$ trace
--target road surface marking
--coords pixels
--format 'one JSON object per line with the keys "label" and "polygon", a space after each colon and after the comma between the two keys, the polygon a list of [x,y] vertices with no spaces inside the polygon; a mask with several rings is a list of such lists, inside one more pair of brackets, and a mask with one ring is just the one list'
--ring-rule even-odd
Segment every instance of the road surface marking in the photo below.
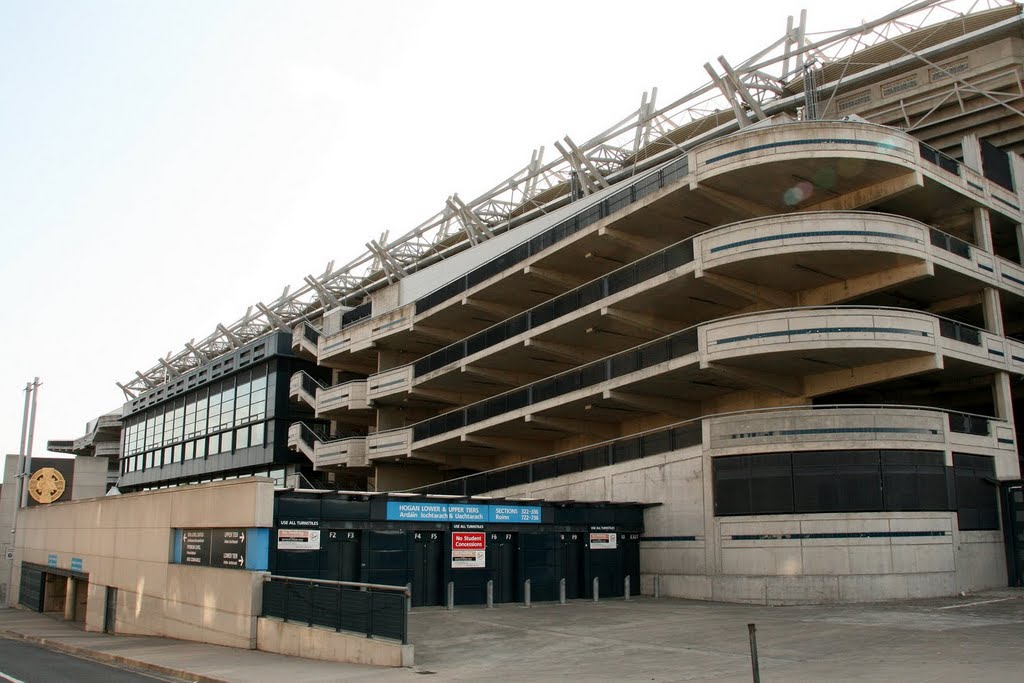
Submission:
{"label": "road surface marking", "polygon": [[946,606],[937,609],[943,610],[967,607],[992,603],[1006,601],[1016,599],[1008,596],[1007,598],[995,599],[980,601],[969,603]]}

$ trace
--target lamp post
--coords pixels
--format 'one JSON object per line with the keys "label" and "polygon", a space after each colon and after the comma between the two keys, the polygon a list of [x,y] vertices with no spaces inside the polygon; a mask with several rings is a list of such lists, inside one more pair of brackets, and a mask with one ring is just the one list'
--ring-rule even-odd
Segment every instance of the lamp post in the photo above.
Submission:
{"label": "lamp post", "polygon": [[35,377],[33,381],[26,384],[25,391],[26,392],[22,427],[21,444],[19,454],[19,472],[18,477],[22,479],[21,486],[21,493],[18,507],[23,508],[27,505],[28,485],[31,468],[31,460],[33,444],[38,389],[41,385],[39,378]]}

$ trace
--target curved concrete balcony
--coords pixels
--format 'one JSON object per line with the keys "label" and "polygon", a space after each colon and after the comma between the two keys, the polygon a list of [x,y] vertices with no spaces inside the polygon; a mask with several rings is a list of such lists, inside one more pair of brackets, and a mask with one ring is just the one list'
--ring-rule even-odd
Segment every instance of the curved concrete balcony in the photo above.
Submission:
{"label": "curved concrete balcony", "polygon": [[323,441],[316,444],[313,463],[316,470],[344,467],[350,468],[363,467],[367,465],[366,437],[357,436]]}
{"label": "curved concrete balcony", "polygon": [[410,304],[375,317],[362,319],[328,337],[321,337],[318,348],[318,364],[359,372],[369,372],[376,369],[376,352],[375,345],[378,339],[411,330],[415,304]]}
{"label": "curved concrete balcony", "polygon": [[366,451],[366,437],[362,436],[335,438],[326,437],[303,423],[297,422],[289,426],[288,435],[288,445],[291,450],[304,454],[313,464],[315,470],[361,467],[367,466]]}
{"label": "curved concrete balcony", "polygon": [[302,371],[296,371],[289,379],[289,395],[292,400],[301,402],[314,409],[316,417],[326,417],[347,422],[364,423],[369,420],[371,409],[367,400],[367,380],[355,380],[331,386],[325,386],[317,379]]}
{"label": "curved concrete balcony", "polygon": [[[724,305],[734,308],[827,305],[881,291],[900,294],[929,305],[978,294],[986,287],[1002,287],[1024,307],[1024,270],[1017,264],[998,258],[952,236],[908,218],[871,212],[814,212],[754,219],[712,230],[675,244],[411,363],[370,377],[371,400],[385,402],[410,395],[455,404],[473,402],[473,394],[487,395],[625,348],[638,338],[657,338],[659,331],[678,329],[716,316]],[[657,318],[646,313],[654,304],[661,313]],[[671,304],[681,299],[691,301],[686,307]],[[919,286],[928,277],[935,285]]]}
{"label": "curved concrete balcony", "polygon": [[118,457],[120,453],[120,443],[115,441],[116,442],[97,442],[95,445],[95,451],[94,455],[97,457],[105,457],[109,458],[114,457]]}
{"label": "curved concrete balcony", "polygon": [[414,375],[412,363],[371,375],[367,381],[367,396],[369,401],[378,401],[383,398],[408,393],[411,389]]}
{"label": "curved concrete balcony", "polygon": [[316,409],[316,394],[319,390],[323,389],[323,385],[315,378],[302,371],[297,371],[290,376],[289,383],[289,398],[294,401],[305,403],[308,407]]}
{"label": "curved concrete balcony", "polygon": [[316,361],[318,356],[318,342],[322,335],[315,327],[307,322],[303,321],[295,325],[292,330],[292,350],[299,356],[308,360]]}
{"label": "curved concrete balcony", "polygon": [[329,387],[318,389],[316,395],[316,417],[329,417],[341,419],[348,417],[353,417],[353,413],[363,413],[362,417],[366,418],[366,413],[371,410],[367,396],[367,379],[351,381]]}
{"label": "curved concrete balcony", "polygon": [[756,453],[877,449],[943,451],[947,465],[952,465],[952,452],[994,456],[998,479],[1016,478],[1017,472],[1013,424],[1000,419],[914,406],[886,405],[838,405],[745,411],[704,417],[555,454],[423,487],[417,492],[453,495],[523,495],[537,493],[530,485],[542,481],[549,488],[557,477],[566,483],[584,482],[596,475],[591,470],[647,458],[670,461],[670,454],[692,449],[711,457]]}
{"label": "curved concrete balcony", "polygon": [[854,208],[870,196],[891,197],[903,191],[918,189],[918,201],[945,203],[951,210],[985,206],[1019,221],[1021,210],[1016,196],[988,180],[983,175],[930,148],[908,134],[885,126],[851,121],[813,121],[752,128],[708,142],[690,151],[691,189],[701,188],[723,201],[748,205],[752,212],[763,215],[785,211]]}
{"label": "curved concrete balcony", "polygon": [[[551,237],[539,235],[477,269],[485,272],[467,274],[412,302],[355,323],[320,343],[320,364],[371,372],[372,346],[391,338],[397,346],[411,343],[442,344],[466,335],[550,298],[542,293],[570,289],[611,270],[616,262],[640,258],[698,230],[700,225],[721,225],[747,218],[802,211],[858,209],[885,202],[890,209],[931,222],[936,217],[987,206],[1020,223],[1023,219],[1016,195],[902,132],[873,124],[848,121],[816,121],[758,127],[715,140],[692,150],[679,164],[614,190],[606,199],[553,229]],[[700,217],[697,223],[684,216]]]}
{"label": "curved concrete balcony", "polygon": [[615,438],[622,422],[657,415],[685,417],[694,415],[728,394],[751,390],[770,393],[791,404],[861,386],[939,371],[950,379],[982,376],[997,371],[1024,372],[1024,344],[926,313],[902,309],[855,307],[812,307],[741,315],[696,326],[517,389],[423,421],[411,427],[410,454],[431,452],[482,454],[489,450],[530,450],[529,441],[551,441],[571,436]]}
{"label": "curved concrete balcony", "polygon": [[367,436],[367,455],[369,460],[400,460],[409,456],[410,448],[411,430],[407,428],[399,428],[372,433]]}

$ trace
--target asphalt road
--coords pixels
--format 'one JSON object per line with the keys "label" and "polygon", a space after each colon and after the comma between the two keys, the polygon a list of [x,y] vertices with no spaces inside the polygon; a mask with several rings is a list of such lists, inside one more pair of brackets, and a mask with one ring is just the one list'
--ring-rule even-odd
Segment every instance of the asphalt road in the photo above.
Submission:
{"label": "asphalt road", "polygon": [[121,669],[59,652],[49,650],[34,644],[4,638],[0,638],[0,683],[59,683],[71,681],[83,683],[151,683],[156,680],[169,680]]}

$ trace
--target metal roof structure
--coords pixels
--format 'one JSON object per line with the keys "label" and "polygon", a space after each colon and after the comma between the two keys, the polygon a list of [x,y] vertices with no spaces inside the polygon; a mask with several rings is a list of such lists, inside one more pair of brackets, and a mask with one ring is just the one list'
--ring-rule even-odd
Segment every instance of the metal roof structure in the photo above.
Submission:
{"label": "metal roof structure", "polygon": [[[327,310],[358,305],[371,292],[571,201],[572,197],[592,193],[678,155],[696,144],[750,125],[784,110],[816,105],[813,99],[804,100],[805,81],[814,78],[816,97],[833,97],[848,79],[902,59],[928,63],[927,51],[952,41],[967,41],[984,32],[1010,26],[1020,32],[1021,6],[1009,0],[924,0],[905,4],[894,12],[854,27],[817,34],[807,31],[807,14],[789,18],[784,33],[765,48],[734,66],[723,55],[703,66],[711,79],[700,87],[660,107],[656,88],[642,94],[639,106],[616,123],[581,143],[567,136],[553,144],[557,155],[545,162],[545,147],[535,150],[526,165],[475,198],[466,201],[455,194],[445,200],[440,210],[406,233],[391,240],[387,231],[366,243],[366,253],[339,267],[332,260],[321,275],[307,275],[296,289],[289,286],[273,302],[257,302],[232,324],[221,324],[201,341],[190,340],[181,351],[159,359],[155,365],[126,382],[116,383],[130,400],[246,343],[276,330],[289,331],[299,322],[316,322]],[[950,73],[949,78],[1005,107],[1024,98],[1024,92],[1012,98],[982,91]]]}

